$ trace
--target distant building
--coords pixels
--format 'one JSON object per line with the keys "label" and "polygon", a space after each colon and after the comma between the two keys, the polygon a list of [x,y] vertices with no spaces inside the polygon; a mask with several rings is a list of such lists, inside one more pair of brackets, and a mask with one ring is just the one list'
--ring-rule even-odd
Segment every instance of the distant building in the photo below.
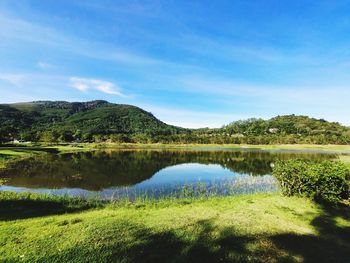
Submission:
{"label": "distant building", "polygon": [[271,133],[276,133],[280,130],[277,128],[269,128],[269,130],[267,130]]}

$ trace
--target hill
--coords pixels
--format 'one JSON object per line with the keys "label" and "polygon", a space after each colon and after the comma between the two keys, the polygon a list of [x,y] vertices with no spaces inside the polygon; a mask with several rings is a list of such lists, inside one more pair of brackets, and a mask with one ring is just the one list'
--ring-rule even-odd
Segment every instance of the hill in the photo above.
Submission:
{"label": "hill", "polygon": [[0,123],[1,121],[0,135],[3,141],[15,138],[25,140],[36,141],[40,140],[47,141],[54,141],[58,140],[62,141],[85,140],[98,139],[97,137],[107,135],[132,135],[141,134],[150,136],[155,135],[166,135],[175,134],[185,130],[181,128],[169,125],[162,122],[149,113],[135,106],[109,103],[105,101],[97,100],[99,101],[81,102],[75,102],[71,103],[62,101],[39,101],[26,103],[4,104],[0,105]]}
{"label": "hill", "polygon": [[187,129],[169,125],[159,120],[150,113],[132,105],[115,104],[100,100],[85,102],[45,101],[39,101],[24,103],[0,104],[0,143],[12,140],[59,142],[70,142],[74,141],[95,142],[110,141],[114,142],[169,143],[212,143],[221,144],[226,143],[267,144],[298,143],[331,144],[350,144],[350,129],[338,123],[302,116],[289,115],[272,118],[268,120],[258,119],[251,119],[233,122],[221,128],[213,129],[206,128],[202,129]]}
{"label": "hill", "polygon": [[212,129],[206,128],[194,130],[197,137],[197,141],[204,143],[214,143],[223,144],[228,143],[241,144],[300,144],[350,144],[350,131],[349,127],[344,126],[336,122],[329,122],[323,119],[317,119],[304,116],[286,115],[284,116],[278,116],[267,120],[254,118],[246,120],[235,121],[221,128]]}
{"label": "hill", "polygon": [[332,135],[336,135],[340,136],[344,132],[348,130],[348,128],[338,123],[334,122],[328,122],[323,119],[317,119],[304,116],[288,115],[283,116],[279,116],[272,118],[268,120],[258,119],[250,119],[243,121],[237,121],[225,126],[225,130],[231,133],[236,133],[253,135],[276,134],[285,134],[314,135],[325,134]]}
{"label": "hill", "polygon": [[255,138],[260,137],[264,145],[264,138],[273,138],[278,141],[279,140],[289,143],[300,143],[298,142],[307,143],[335,143],[346,144],[350,142],[350,129],[336,122],[329,122],[323,119],[317,119],[306,116],[287,115],[283,116],[278,116],[268,120],[258,119],[250,119],[242,121],[233,122],[222,129],[230,136],[239,135],[250,138],[255,137]]}

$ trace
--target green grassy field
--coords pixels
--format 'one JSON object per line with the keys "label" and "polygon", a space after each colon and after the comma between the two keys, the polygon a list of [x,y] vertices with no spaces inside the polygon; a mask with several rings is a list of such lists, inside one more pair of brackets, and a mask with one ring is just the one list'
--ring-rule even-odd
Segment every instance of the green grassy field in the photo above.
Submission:
{"label": "green grassy field", "polygon": [[349,262],[350,254],[350,207],[328,208],[303,198],[291,198],[283,197],[278,194],[265,194],[190,200],[184,199],[176,200],[140,201],[132,203],[107,204],[99,207],[98,203],[83,201],[70,201],[66,198],[23,196],[2,193],[0,200],[0,262],[7,262],[192,262]]}

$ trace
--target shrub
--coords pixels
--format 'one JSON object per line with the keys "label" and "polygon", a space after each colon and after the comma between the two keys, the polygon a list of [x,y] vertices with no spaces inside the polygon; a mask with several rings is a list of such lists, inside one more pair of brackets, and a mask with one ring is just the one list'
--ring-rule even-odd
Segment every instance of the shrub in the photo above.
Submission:
{"label": "shrub", "polygon": [[286,161],[277,161],[273,169],[273,174],[279,182],[281,187],[282,193],[287,196],[293,196],[293,195],[309,197],[317,201],[323,201],[332,203],[336,203],[343,199],[349,198],[350,180],[350,170],[342,162],[325,161],[316,163],[316,162],[301,160],[290,160]]}

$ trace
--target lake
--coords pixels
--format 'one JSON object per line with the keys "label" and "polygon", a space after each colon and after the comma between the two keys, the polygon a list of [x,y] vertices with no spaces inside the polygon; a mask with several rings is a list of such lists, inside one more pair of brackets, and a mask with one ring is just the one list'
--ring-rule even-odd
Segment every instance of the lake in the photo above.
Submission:
{"label": "lake", "polygon": [[30,192],[51,193],[51,194],[89,197],[96,196],[105,199],[115,199],[124,198],[172,196],[221,195],[229,195],[279,191],[275,178],[271,176],[273,163],[277,160],[282,159],[299,158],[313,160],[335,159],[337,155],[333,153],[284,151],[275,151],[212,149],[167,150],[160,149],[149,150],[104,150],[64,154],[47,154],[15,163],[0,172],[0,178],[5,180],[4,185],[0,186],[0,191]]}

